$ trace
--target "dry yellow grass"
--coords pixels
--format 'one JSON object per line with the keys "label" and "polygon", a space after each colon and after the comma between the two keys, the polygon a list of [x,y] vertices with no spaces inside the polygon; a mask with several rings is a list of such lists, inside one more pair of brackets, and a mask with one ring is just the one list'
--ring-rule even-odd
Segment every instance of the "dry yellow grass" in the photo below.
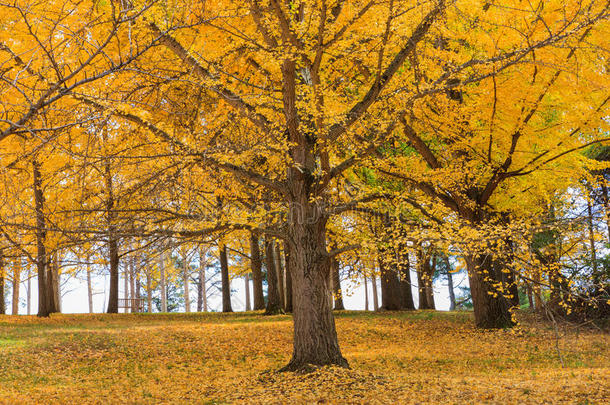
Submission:
{"label": "dry yellow grass", "polygon": [[126,315],[59,315],[46,318],[0,316],[0,403],[364,403],[606,403],[610,398],[610,340],[608,334],[592,331],[571,332],[559,342],[566,368],[558,360],[553,331],[542,325],[525,327],[520,331],[475,331],[469,314],[420,312],[391,314],[378,314],[348,312],[337,315],[338,332],[344,355],[350,362],[352,370],[325,368],[306,375],[273,372],[288,361],[291,353],[291,320],[288,316],[266,317],[256,314]]}

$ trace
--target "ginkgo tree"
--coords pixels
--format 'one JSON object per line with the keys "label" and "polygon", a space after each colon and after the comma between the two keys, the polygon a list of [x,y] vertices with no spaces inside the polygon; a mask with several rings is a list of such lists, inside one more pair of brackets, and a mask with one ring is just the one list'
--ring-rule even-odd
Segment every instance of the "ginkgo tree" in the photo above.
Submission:
{"label": "ginkgo tree", "polygon": [[[360,1],[340,2],[219,1],[201,4],[201,8],[180,7],[180,13],[154,6],[138,28],[160,38],[164,57],[182,65],[192,84],[191,94],[204,88],[205,96],[214,100],[213,108],[200,111],[199,129],[190,133],[174,133],[167,124],[136,109],[121,109],[122,117],[146,126],[153,134],[166,140],[204,164],[232,175],[246,183],[264,188],[286,207],[286,221],[279,233],[289,246],[294,296],[294,353],[287,369],[297,369],[309,364],[348,364],[340,352],[328,296],[330,261],[343,247],[328,251],[326,229],[328,218],[379,197],[365,192],[341,202],[334,192],[336,182],[346,170],[374,158],[378,147],[407,123],[411,113],[424,114],[441,95],[486,85],[523,66],[533,66],[540,71],[575,62],[556,50],[574,48],[593,26],[600,31],[608,15],[606,2],[566,2],[502,5],[491,2],[395,1],[380,3]],[[470,280],[476,290],[474,305],[485,310],[475,312],[479,325],[494,326],[505,311],[496,311],[501,299],[488,292],[473,273]],[[201,148],[202,141],[213,136],[228,141],[222,151]],[[510,168],[501,162],[490,184],[496,189],[498,176]],[[498,148],[511,144],[510,135],[497,134]],[[151,67],[151,72],[164,73]]]}

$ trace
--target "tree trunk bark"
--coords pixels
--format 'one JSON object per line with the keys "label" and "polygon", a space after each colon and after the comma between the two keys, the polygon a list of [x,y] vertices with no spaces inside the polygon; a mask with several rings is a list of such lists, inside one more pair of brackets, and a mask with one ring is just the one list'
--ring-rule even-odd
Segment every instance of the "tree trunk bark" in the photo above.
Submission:
{"label": "tree trunk bark", "polygon": [[428,270],[426,277],[426,296],[428,307],[431,309],[435,309],[434,295],[433,284],[434,275],[436,270],[436,264],[437,258],[434,254],[430,267],[426,270]]}
{"label": "tree trunk bark", "polygon": [[152,278],[149,259],[147,259],[146,268],[146,284],[147,306],[147,310],[148,314],[153,312],[152,307]]}
{"label": "tree trunk bark", "polygon": [[167,292],[166,277],[165,270],[164,255],[163,251],[159,256],[160,281],[161,305],[161,313],[167,313]]}
{"label": "tree trunk bark", "polygon": [[430,301],[430,293],[432,280],[430,275],[431,271],[430,256],[425,253],[423,248],[419,248],[417,252],[418,261],[417,266],[419,306],[419,310],[426,309],[434,309],[433,297]]}
{"label": "tree trunk bark", "polygon": [[90,258],[89,256],[85,259],[87,260],[86,265],[86,273],[87,285],[88,299],[88,303],[89,313],[92,314],[93,312],[93,300],[92,281],[90,263]]}
{"label": "tree trunk bark", "polygon": [[258,234],[251,232],[250,235],[250,246],[251,268],[253,282],[254,310],[261,310],[265,309],[265,303],[263,291],[262,261],[260,256],[259,239]]}
{"label": "tree trunk bark", "polygon": [[250,287],[250,278],[248,273],[247,272],[244,276],[245,297],[245,311],[251,311]]}
{"label": "tree trunk bark", "polygon": [[5,289],[5,269],[3,257],[0,254],[0,315],[5,315],[6,313]]}
{"label": "tree trunk bark", "polygon": [[207,312],[207,299],[206,276],[206,265],[207,267],[206,258],[206,251],[200,247],[199,254],[199,272],[198,293],[198,297],[197,308],[198,312],[202,311]]}
{"label": "tree trunk bark", "polygon": [[291,273],[289,257],[290,253],[289,248],[290,250],[289,246],[286,242],[284,245],[284,258],[286,269],[286,302],[285,313],[293,313],[293,296],[292,277]]}
{"label": "tree trunk bark", "polygon": [[136,293],[135,282],[135,265],[133,256],[132,255],[129,259],[130,289],[130,296],[131,300],[129,302],[131,313],[133,313],[137,312],[137,308],[135,304]]}
{"label": "tree trunk bark", "polygon": [[404,245],[403,245],[397,255],[400,257],[400,262],[398,263],[399,269],[401,292],[401,303],[402,309],[411,310],[415,310],[413,298],[411,281],[409,256]]}
{"label": "tree trunk bark", "polygon": [[14,315],[18,315],[19,303],[20,292],[21,274],[21,267],[16,264],[13,271],[12,294],[12,309],[11,313]]}
{"label": "tree trunk bark", "polygon": [[371,277],[372,294],[373,298],[373,310],[378,312],[379,308],[379,300],[377,283],[377,279],[374,273]]}
{"label": "tree trunk bark", "polygon": [[267,301],[265,313],[267,315],[274,315],[283,313],[283,309],[281,304],[281,300],[279,294],[276,265],[277,262],[274,257],[276,252],[273,239],[269,237],[265,237],[265,256],[268,290]]}
{"label": "tree trunk bark", "polygon": [[331,268],[333,280],[334,310],[343,310],[345,309],[342,297],[342,291],[340,281],[340,276],[339,269],[340,265],[339,261],[334,257],[331,261]]}
{"label": "tree trunk bark", "polygon": [[595,244],[595,232],[593,222],[593,215],[591,203],[587,199],[587,213],[588,211],[587,220],[589,237],[590,253],[590,258],[593,270],[593,283],[598,284],[597,280],[598,276],[598,271],[597,254]]}
{"label": "tree trunk bark", "polygon": [[44,211],[44,197],[42,187],[42,182],[39,163],[35,159],[33,162],[33,184],[35,205],[36,221],[36,235],[37,253],[36,262],[38,277],[38,317],[48,317],[51,312],[48,306],[49,296],[47,277],[47,255],[45,246],[46,234],[46,227]]}
{"label": "tree trunk bark", "polygon": [[388,262],[384,256],[388,252],[384,249],[379,251],[378,256],[378,260],[380,271],[382,308],[385,310],[400,310],[402,306],[401,303],[401,287],[396,270],[395,266]]}
{"label": "tree trunk bark", "polygon": [[222,306],[222,312],[233,312],[231,304],[231,291],[229,275],[228,262],[227,249],[225,244],[220,245],[220,256],[221,272]]}
{"label": "tree trunk bark", "polygon": [[[118,243],[116,235],[115,213],[114,208],[115,204],[110,159],[106,159],[104,165],[104,173],[106,193],[106,217],[108,229],[107,229],[109,261],[110,282],[109,291],[109,297],[107,313],[118,313],[119,287],[119,258]],[[106,141],[107,139],[106,131],[103,130],[103,140]]]}
{"label": "tree trunk bark", "polygon": [[364,283],[364,287],[365,303],[365,311],[369,311],[369,303],[367,279],[366,275],[363,276]]}
{"label": "tree trunk bark", "polygon": [[189,265],[187,262],[188,260],[186,252],[183,259],[183,281],[184,291],[185,309],[185,313],[191,313],[190,292]]}
{"label": "tree trunk bark", "polygon": [[535,311],[535,306],[532,292],[532,288],[530,283],[528,283],[526,288],[527,290],[527,295],[528,299],[529,307],[531,311]]}
{"label": "tree trunk bark", "polygon": [[451,266],[449,261],[448,256],[444,256],[445,266],[447,270],[447,275],[446,273],[448,284],[448,290],[449,294],[450,306],[449,310],[451,311],[455,310],[456,306],[456,302],[455,295],[453,280],[451,269]]}
{"label": "tree trunk bark", "polygon": [[28,276],[27,281],[27,292],[26,290],[27,296],[27,303],[26,301],[27,309],[27,315],[31,315],[31,296],[32,298],[31,283],[32,275],[28,265],[27,276]]}
{"label": "tree trunk bark", "polygon": [[278,278],[277,276],[278,284],[278,292],[280,299],[280,303],[283,310],[286,306],[285,289],[284,282],[284,267],[282,266],[281,253],[280,245],[278,241],[274,241],[275,254],[274,255],[275,265],[277,272]]}
{"label": "tree trunk bark", "polygon": [[59,261],[57,252],[55,252],[50,263],[47,267],[47,273],[48,293],[47,297],[48,301],[48,306],[50,313],[61,312],[61,299],[60,284]]}
{"label": "tree trunk bark", "polygon": [[289,221],[289,234],[286,241],[290,246],[290,253],[289,257],[293,286],[294,310],[293,314],[294,322],[294,343],[292,359],[284,370],[295,370],[312,365],[319,366],[331,364],[348,367],[347,361],[342,355],[339,347],[331,304],[328,298],[330,294],[330,260],[327,255],[326,244],[326,219],[320,214],[321,210],[316,204],[312,207],[306,197],[297,205],[299,209],[306,210],[304,214],[305,221]]}
{"label": "tree trunk bark", "polygon": [[124,262],[126,263],[123,265],[124,287],[124,293],[123,295],[125,308],[124,309],[124,313],[128,313],[129,311],[129,304],[127,304],[131,301],[128,301],[130,297],[129,292],[129,286],[130,272],[128,262]]}
{"label": "tree trunk bark", "polygon": [[477,327],[484,328],[503,328],[512,326],[513,323],[509,309],[511,305],[508,299],[501,295],[492,286],[493,283],[497,283],[500,279],[495,273],[492,258],[488,255],[475,257],[466,257],[471,292],[474,309],[475,323]]}

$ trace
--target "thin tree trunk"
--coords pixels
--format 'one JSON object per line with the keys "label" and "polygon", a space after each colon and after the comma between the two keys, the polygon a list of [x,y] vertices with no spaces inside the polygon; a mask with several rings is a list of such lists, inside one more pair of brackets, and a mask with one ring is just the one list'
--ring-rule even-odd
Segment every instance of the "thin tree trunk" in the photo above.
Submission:
{"label": "thin tree trunk", "polygon": [[60,284],[59,263],[58,254],[59,253],[55,252],[52,257],[51,261],[47,267],[47,275],[48,291],[47,295],[48,303],[48,308],[50,313],[61,312],[61,299]]}
{"label": "thin tree trunk", "polygon": [[207,313],[207,300],[206,277],[205,271],[206,269],[206,251],[200,246],[199,257],[199,275],[198,298],[198,311],[201,312],[202,310]]}
{"label": "thin tree trunk", "polygon": [[86,265],[86,275],[87,285],[88,299],[88,303],[89,313],[92,314],[93,312],[93,299],[92,282],[91,273],[90,262],[90,258],[89,256],[85,259],[87,260]]}
{"label": "thin tree trunk", "polygon": [[6,313],[5,289],[5,270],[4,261],[1,251],[0,253],[0,315],[5,315]]}
{"label": "thin tree trunk", "polygon": [[532,288],[530,283],[528,283],[526,288],[527,290],[527,294],[529,306],[530,310],[534,311],[535,310],[535,306],[532,292]]}
{"label": "thin tree trunk", "polygon": [[602,177],[601,183],[602,195],[602,200],[604,207],[606,223],[608,235],[608,243],[610,243],[610,201],[608,193],[608,189],[605,183],[605,178]]}
{"label": "thin tree trunk", "polygon": [[249,275],[247,272],[244,277],[245,293],[245,310],[247,311],[251,311],[250,289],[250,280]]}
{"label": "thin tree trunk", "polygon": [[250,247],[251,269],[253,281],[253,286],[254,310],[261,310],[265,309],[265,303],[263,291],[262,261],[261,259],[259,245],[259,238],[257,234],[251,231],[250,236]]}
{"label": "thin tree trunk", "polygon": [[161,299],[161,313],[167,313],[167,293],[166,276],[165,271],[164,252],[161,252],[159,256],[160,281]]}
{"label": "thin tree trunk", "polygon": [[376,312],[379,308],[379,300],[377,286],[377,279],[374,273],[371,277],[372,290],[373,302],[373,308]]}
{"label": "thin tree trunk", "polygon": [[286,303],[285,312],[289,313],[293,312],[293,296],[292,277],[291,273],[289,257],[290,253],[289,249],[290,249],[289,245],[286,242],[284,245],[284,257],[286,272]]}
{"label": "thin tree trunk", "polygon": [[339,269],[340,265],[339,261],[334,257],[331,261],[331,269],[333,280],[334,310],[343,310],[345,309],[342,297],[342,291],[340,281],[340,276]]}
{"label": "thin tree trunk", "polygon": [[153,312],[152,307],[152,277],[150,267],[150,263],[147,258],[146,267],[146,283],[147,305],[147,310],[148,314]]}
{"label": "thin tree trunk", "polygon": [[183,260],[183,280],[184,290],[185,310],[186,314],[191,312],[190,297],[190,289],[189,270],[189,266],[187,262],[187,256],[185,253]]}
{"label": "thin tree trunk", "polygon": [[[119,287],[119,258],[118,243],[116,233],[115,214],[114,209],[115,203],[111,167],[111,162],[108,157],[104,163],[104,173],[106,197],[106,213],[109,260],[110,283],[109,290],[109,296],[107,313],[118,313]],[[105,143],[107,140],[107,134],[105,130],[102,130],[102,136]]]}
{"label": "thin tree trunk", "polygon": [[31,315],[31,306],[32,308],[31,302],[32,292],[31,287],[31,283],[32,275],[28,265],[27,276],[28,274],[27,283],[27,315]]}
{"label": "thin tree trunk", "polygon": [[542,298],[541,273],[540,269],[534,269],[533,282],[533,286],[534,298],[535,302],[534,307],[537,312],[541,313],[544,307],[543,299]]}
{"label": "thin tree trunk", "polygon": [[129,284],[130,272],[128,263],[127,260],[123,266],[124,286],[124,303],[125,307],[124,309],[124,313],[128,313],[130,308],[129,299],[130,299],[129,288]]}
{"label": "thin tree trunk", "polygon": [[16,264],[13,271],[12,294],[12,310],[11,312],[14,316],[18,314],[19,304],[20,293],[21,273],[21,267],[17,264]]}
{"label": "thin tree trunk", "polygon": [[587,218],[588,226],[589,239],[590,251],[590,257],[592,265],[594,278],[597,278],[598,273],[598,269],[597,256],[595,244],[595,233],[593,223],[593,216],[592,207],[590,201],[587,201],[587,210],[588,214]]}
{"label": "thin tree trunk", "polygon": [[38,317],[48,317],[51,312],[48,305],[49,297],[47,278],[47,255],[45,246],[46,234],[46,227],[44,211],[44,199],[40,169],[39,163],[35,159],[33,162],[33,185],[35,205],[36,221],[36,235],[37,253],[36,262],[38,277]]}
{"label": "thin tree trunk", "polygon": [[444,256],[445,265],[447,272],[448,290],[449,294],[450,306],[449,310],[451,311],[455,310],[456,306],[456,302],[454,288],[452,275],[450,263],[447,255]]}
{"label": "thin tree trunk", "polygon": [[274,315],[283,313],[283,309],[279,293],[277,274],[278,274],[276,267],[277,262],[274,257],[276,253],[273,240],[269,237],[265,237],[265,256],[268,290],[267,303],[265,313],[267,315]]}
{"label": "thin tree trunk", "polygon": [[135,301],[136,295],[135,290],[136,292],[135,285],[135,268],[134,257],[130,256],[128,261],[129,263],[129,279],[130,299],[129,303],[131,314],[137,312]]}
{"label": "thin tree trunk", "polygon": [[435,254],[432,259],[432,262],[430,266],[427,270],[428,270],[425,281],[426,281],[426,294],[427,304],[429,309],[436,309],[435,307],[433,287],[433,280],[436,267],[437,256]]}
{"label": "thin tree trunk", "polygon": [[365,311],[369,311],[369,304],[367,278],[365,274],[364,277],[364,285],[365,303]]}
{"label": "thin tree trunk", "polygon": [[222,305],[222,312],[233,312],[231,304],[231,291],[229,274],[228,263],[227,249],[224,243],[220,247],[220,257],[221,271]]}
{"label": "thin tree trunk", "polygon": [[278,279],[278,292],[280,299],[280,303],[283,310],[286,306],[285,291],[284,282],[284,268],[282,264],[281,255],[281,251],[279,242],[275,240],[274,245],[275,250],[274,254],[275,266],[277,271]]}

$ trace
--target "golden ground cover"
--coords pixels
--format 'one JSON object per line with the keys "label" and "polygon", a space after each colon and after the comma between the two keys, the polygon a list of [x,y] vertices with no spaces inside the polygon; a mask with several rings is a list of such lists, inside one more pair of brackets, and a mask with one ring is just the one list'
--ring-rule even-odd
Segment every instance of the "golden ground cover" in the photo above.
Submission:
{"label": "golden ground cover", "polygon": [[50,318],[0,316],[0,403],[285,403],[289,402],[308,403],[603,403],[610,399],[610,337],[598,330],[569,330],[559,343],[565,366],[561,367],[556,348],[553,329],[541,324],[528,324],[519,331],[481,331],[474,329],[470,313],[440,313],[428,312],[380,313],[344,312],[337,315],[339,339],[352,370],[326,368],[304,375],[274,372],[290,358],[292,325],[290,316],[265,317],[257,313],[217,314],[129,315],[55,315]]}

